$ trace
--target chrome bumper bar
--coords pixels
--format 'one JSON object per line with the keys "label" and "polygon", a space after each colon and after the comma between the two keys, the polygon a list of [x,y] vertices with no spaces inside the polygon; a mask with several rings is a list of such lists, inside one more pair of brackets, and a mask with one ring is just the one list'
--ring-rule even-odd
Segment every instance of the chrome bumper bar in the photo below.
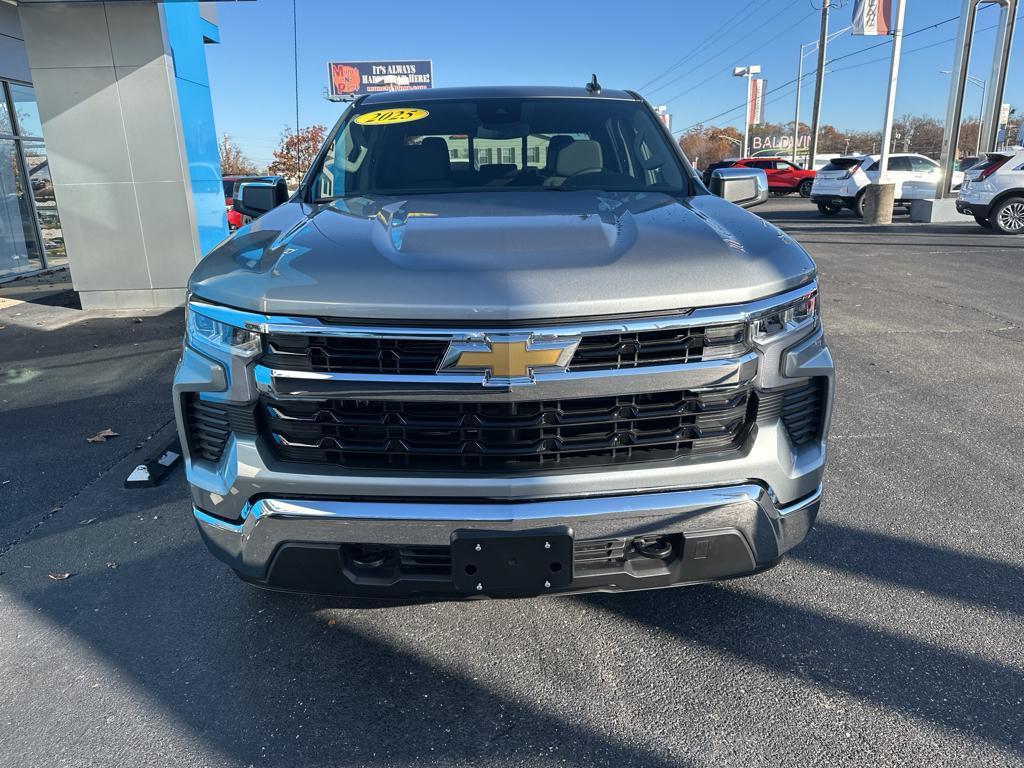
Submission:
{"label": "chrome bumper bar", "polygon": [[246,507],[241,523],[226,522],[194,507],[194,514],[201,534],[212,552],[248,579],[263,579],[280,545],[288,543],[323,544],[374,543],[393,545],[448,545],[455,530],[482,529],[509,532],[568,525],[578,540],[620,538],[676,533],[688,535],[735,530],[743,536],[758,564],[769,564],[802,540],[814,522],[821,497],[821,488],[794,504],[780,508],[771,493],[760,485],[748,484],[733,486],[627,495],[512,503],[361,501],[262,499]]}

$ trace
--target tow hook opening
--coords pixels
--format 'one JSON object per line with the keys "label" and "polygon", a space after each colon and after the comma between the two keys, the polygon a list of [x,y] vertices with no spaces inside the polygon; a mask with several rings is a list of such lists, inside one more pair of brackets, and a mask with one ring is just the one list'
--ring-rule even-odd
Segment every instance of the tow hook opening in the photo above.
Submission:
{"label": "tow hook opening", "polygon": [[362,568],[377,568],[383,566],[387,560],[390,548],[380,544],[355,544],[351,546],[350,555],[352,563],[356,566]]}
{"label": "tow hook opening", "polygon": [[674,551],[674,547],[672,541],[667,537],[638,537],[632,541],[632,547],[635,552],[644,557],[654,559],[667,560],[671,558]]}

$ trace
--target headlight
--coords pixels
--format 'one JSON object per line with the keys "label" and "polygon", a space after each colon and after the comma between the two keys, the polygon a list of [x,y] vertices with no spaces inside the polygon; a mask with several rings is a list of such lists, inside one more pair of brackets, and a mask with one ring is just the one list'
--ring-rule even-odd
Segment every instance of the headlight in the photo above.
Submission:
{"label": "headlight", "polygon": [[805,331],[809,331],[817,325],[818,319],[818,299],[816,291],[796,302],[772,310],[753,321],[751,327],[751,334],[754,341],[758,343],[768,342],[784,335],[796,334]]}
{"label": "headlight", "polygon": [[187,334],[190,341],[198,341],[230,354],[246,357],[253,356],[261,351],[261,336],[249,330],[233,326],[202,314],[190,306],[188,310],[187,323]]}

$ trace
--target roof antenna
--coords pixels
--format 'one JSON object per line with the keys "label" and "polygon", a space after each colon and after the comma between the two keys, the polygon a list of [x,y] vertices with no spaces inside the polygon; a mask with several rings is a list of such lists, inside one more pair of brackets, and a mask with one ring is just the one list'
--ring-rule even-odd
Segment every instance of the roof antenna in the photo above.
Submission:
{"label": "roof antenna", "polygon": [[586,92],[593,94],[601,94],[601,86],[598,80],[595,72],[592,76],[591,80],[586,86]]}

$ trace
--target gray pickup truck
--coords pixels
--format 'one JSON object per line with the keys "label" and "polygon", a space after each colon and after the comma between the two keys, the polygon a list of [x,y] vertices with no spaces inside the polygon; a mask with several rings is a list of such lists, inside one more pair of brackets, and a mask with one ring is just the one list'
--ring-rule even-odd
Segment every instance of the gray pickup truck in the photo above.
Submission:
{"label": "gray pickup truck", "polygon": [[200,262],[189,283],[187,336],[172,390],[196,522],[207,545],[246,581],[268,588],[373,597],[498,597],[658,588],[748,575],[768,568],[805,537],[818,512],[835,373],[819,318],[815,265],[800,244],[744,208],[768,197],[762,170],[716,170],[708,191],[648,104],[635,93],[591,88],[471,88],[385,93],[359,98],[347,108],[294,195],[277,179],[241,184],[233,201],[239,212],[254,218]]}

